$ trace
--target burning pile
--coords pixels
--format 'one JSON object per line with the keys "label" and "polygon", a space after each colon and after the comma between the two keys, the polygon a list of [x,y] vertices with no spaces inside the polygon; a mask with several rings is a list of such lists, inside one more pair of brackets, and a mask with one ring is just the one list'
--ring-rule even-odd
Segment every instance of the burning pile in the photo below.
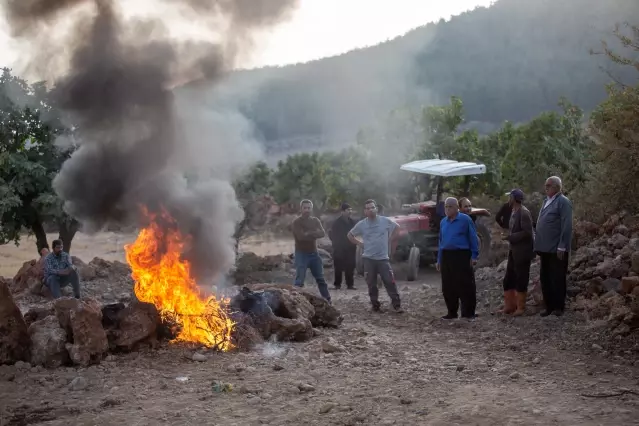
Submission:
{"label": "burning pile", "polygon": [[155,305],[163,320],[180,326],[176,340],[196,343],[226,351],[232,349],[231,336],[234,324],[227,314],[227,307],[229,300],[217,300],[214,295],[208,297],[202,296],[202,291],[191,274],[191,263],[183,258],[184,249],[189,245],[189,238],[180,234],[174,219],[164,210],[160,215],[147,213],[150,223],[147,227],[141,230],[134,244],[125,246],[127,260],[132,270],[132,276],[135,282],[135,293],[138,300]]}
{"label": "burning pile", "polygon": [[[127,248],[127,257],[136,282],[135,292],[139,300],[153,304],[164,318],[178,324],[178,340],[194,342],[229,350],[233,323],[226,314],[227,302],[204,296],[196,284],[215,279],[230,270],[235,258],[233,233],[244,216],[231,183],[236,174],[259,158],[260,147],[246,138],[247,123],[238,111],[213,109],[209,98],[215,85],[237,65],[254,43],[254,34],[287,18],[299,0],[253,0],[231,1],[173,0],[155,1],[144,16],[129,17],[126,12],[131,3],[115,0],[2,0],[11,36],[25,43],[22,57],[31,71],[44,70],[47,75],[37,75],[53,85],[46,99],[58,107],[68,130],[56,143],[75,148],[52,183],[68,214],[81,222],[85,231],[99,230],[111,224],[132,225],[143,228],[136,242]],[[175,39],[170,30],[187,22],[199,36]],[[139,206],[143,205],[145,223],[139,223]],[[71,31],[66,31],[65,24],[72,24]]]}

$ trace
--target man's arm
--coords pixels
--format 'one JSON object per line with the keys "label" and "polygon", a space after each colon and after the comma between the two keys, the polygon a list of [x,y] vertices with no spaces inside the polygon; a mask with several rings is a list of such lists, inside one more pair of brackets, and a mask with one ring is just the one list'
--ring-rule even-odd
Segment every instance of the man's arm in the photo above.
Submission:
{"label": "man's arm", "polygon": [[504,228],[503,220],[504,218],[505,209],[505,205],[504,206],[503,204],[497,213],[495,219],[496,223],[501,227]]}
{"label": "man's arm", "polygon": [[306,235],[311,239],[318,239],[323,238],[326,234],[326,233],[319,218],[314,218],[315,227],[314,229],[307,232]]}
{"label": "man's arm", "polygon": [[526,210],[520,210],[520,223],[521,231],[515,232],[510,234],[507,239],[511,243],[517,243],[527,238],[532,238],[533,227],[532,224],[532,218],[530,212]]}
{"label": "man's arm", "polygon": [[558,251],[566,251],[571,241],[572,237],[572,205],[571,201],[566,198],[561,198],[561,203],[559,207],[560,213],[560,240],[558,246]]}
{"label": "man's arm", "polygon": [[360,245],[364,244],[359,240],[355,238],[361,236],[361,223],[363,222],[359,221],[361,222],[356,223],[354,227],[348,232],[347,237],[352,244],[356,245]]}
{"label": "man's arm", "polygon": [[48,255],[45,259],[44,272],[45,275],[65,275],[64,270],[61,270],[57,269],[52,256]]}
{"label": "man's arm", "polygon": [[437,264],[439,265],[441,264],[442,248],[442,230],[444,221],[443,219],[440,223],[439,238],[438,245]]}
{"label": "man's arm", "polygon": [[294,237],[296,239],[300,241],[308,241],[312,239],[308,237],[307,233],[304,229],[300,220],[296,219],[297,220],[294,220],[292,225]]}
{"label": "man's arm", "polygon": [[472,260],[477,261],[479,254],[478,239],[476,229],[474,223],[469,217],[467,221],[468,223],[468,230],[469,244],[472,256]]}

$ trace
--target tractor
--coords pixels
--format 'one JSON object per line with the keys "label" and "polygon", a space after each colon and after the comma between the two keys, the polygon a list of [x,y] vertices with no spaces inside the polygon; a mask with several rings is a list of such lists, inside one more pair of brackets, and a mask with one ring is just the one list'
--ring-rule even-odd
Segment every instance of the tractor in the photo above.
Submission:
{"label": "tractor", "polygon": [[[393,261],[407,261],[409,265],[407,276],[408,281],[417,280],[420,264],[432,265],[436,262],[438,250],[440,220],[444,217],[443,180],[448,177],[469,176],[486,173],[486,165],[467,162],[459,162],[451,160],[421,160],[402,165],[399,169],[411,172],[439,177],[436,200],[403,205],[401,215],[388,216],[400,225],[398,237],[391,242],[394,249]],[[477,219],[481,217],[490,216],[490,212],[485,209],[473,208],[470,214],[475,223],[479,242],[480,263],[489,255],[491,238],[490,232],[486,225]],[[363,264],[361,260],[362,250],[358,245],[356,260],[356,269],[359,274],[363,276]]]}

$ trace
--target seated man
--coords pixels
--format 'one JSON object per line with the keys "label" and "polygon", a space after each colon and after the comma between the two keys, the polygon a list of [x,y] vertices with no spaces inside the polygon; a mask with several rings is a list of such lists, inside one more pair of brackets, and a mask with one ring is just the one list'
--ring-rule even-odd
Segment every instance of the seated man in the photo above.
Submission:
{"label": "seated man", "polygon": [[63,251],[63,244],[61,240],[54,240],[52,244],[52,252],[45,256],[44,275],[45,284],[49,289],[55,299],[61,298],[61,288],[71,284],[73,289],[74,297],[80,300],[80,286],[78,273],[72,263],[72,259],[67,253]]}

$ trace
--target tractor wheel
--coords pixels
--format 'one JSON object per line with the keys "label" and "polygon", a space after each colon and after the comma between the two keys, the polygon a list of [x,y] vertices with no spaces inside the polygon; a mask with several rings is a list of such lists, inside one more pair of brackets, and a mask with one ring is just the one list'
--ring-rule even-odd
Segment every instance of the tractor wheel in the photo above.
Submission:
{"label": "tractor wheel", "polygon": [[358,275],[360,276],[364,276],[364,268],[362,256],[363,251],[362,247],[358,245],[356,251],[356,270]]}
{"label": "tractor wheel", "polygon": [[420,262],[421,255],[419,247],[412,247],[409,253],[408,264],[407,281],[415,281],[417,278],[419,270]]}
{"label": "tractor wheel", "polygon": [[491,234],[488,228],[484,223],[479,222],[475,224],[478,238],[479,246],[479,252],[478,265],[484,265],[488,263],[490,259],[491,239]]}

